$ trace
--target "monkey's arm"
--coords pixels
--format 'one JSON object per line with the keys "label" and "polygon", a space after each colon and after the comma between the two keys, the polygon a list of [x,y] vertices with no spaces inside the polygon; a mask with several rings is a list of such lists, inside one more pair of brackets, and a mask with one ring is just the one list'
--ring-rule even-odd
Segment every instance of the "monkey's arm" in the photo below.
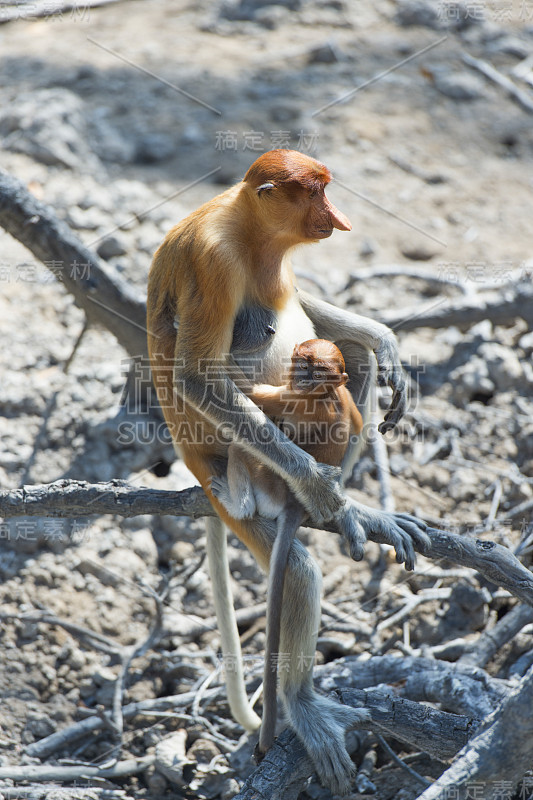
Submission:
{"label": "monkey's arm", "polygon": [[[297,498],[317,523],[333,518],[343,506],[344,501],[339,485],[340,469],[318,462],[290,441],[269,419],[237,386],[227,375],[226,364],[228,357],[224,358],[217,342],[217,351],[213,348],[209,357],[203,352],[201,358],[194,346],[198,328],[196,324],[190,325],[187,315],[181,315],[176,343],[173,376],[173,385],[176,392],[191,407],[197,411],[199,421],[204,418],[212,425],[223,440],[231,439],[285,480]],[[212,336],[229,349],[230,343],[224,341],[222,330]],[[194,353],[186,361],[180,353]]]}
{"label": "monkey's arm", "polygon": [[199,375],[185,374],[175,369],[175,385],[180,395],[214,426],[223,439],[230,438],[258,460],[284,479],[298,499],[317,523],[333,518],[343,506],[343,497],[338,484],[340,469],[319,463],[289,440],[249,398],[239,391],[235,384],[220,371],[216,376],[212,374],[207,384]]}
{"label": "monkey's arm", "polygon": [[255,384],[251,390],[246,392],[247,396],[269,417],[280,417],[285,413],[288,407],[288,403],[292,400],[294,394],[288,385],[274,386],[267,384]]}
{"label": "monkey's arm", "polygon": [[355,434],[360,434],[363,429],[363,420],[362,416],[354,402],[352,397],[348,390],[344,385],[337,390],[344,401],[345,392],[347,396],[344,402],[349,411],[350,420],[352,429]]}
{"label": "monkey's arm", "polygon": [[[382,531],[388,541],[396,550],[398,561],[405,561],[408,567],[414,563],[413,539],[423,536],[423,524],[408,515],[386,515],[345,498],[340,487],[341,469],[318,462],[292,442],[268,418],[236,385],[228,376],[226,369],[231,357],[227,355],[231,345],[232,329],[224,326],[219,310],[215,307],[201,310],[201,304],[193,302],[194,297],[180,297],[178,334],[175,341],[173,379],[174,391],[194,410],[197,421],[208,420],[225,441],[231,438],[285,481],[316,523],[336,518],[349,544],[352,557],[357,560],[362,559],[367,534],[376,529]],[[222,288],[219,280],[216,293],[210,293],[208,299],[220,298]],[[233,294],[228,287],[227,297]],[[212,426],[208,432],[212,439]],[[195,443],[191,442],[193,449],[197,450]],[[188,353],[187,360],[181,356]]]}
{"label": "monkey's arm", "polygon": [[391,404],[379,428],[381,434],[393,429],[405,413],[407,406],[407,389],[404,371],[401,365],[396,338],[390,329],[384,325],[371,319],[339,308],[300,290],[299,295],[301,305],[314,324],[318,336],[339,343],[345,341],[356,343],[373,352],[377,361],[379,378],[394,390]]}

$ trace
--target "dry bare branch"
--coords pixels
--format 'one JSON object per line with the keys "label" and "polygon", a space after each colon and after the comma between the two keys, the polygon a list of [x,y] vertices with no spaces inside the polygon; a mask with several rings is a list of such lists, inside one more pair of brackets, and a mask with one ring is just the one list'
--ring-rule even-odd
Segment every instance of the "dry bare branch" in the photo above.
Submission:
{"label": "dry bare branch", "polygon": [[[99,716],[95,715],[75,723],[40,740],[29,745],[26,749],[26,753],[32,757],[45,758],[64,747],[102,729],[105,725],[105,721]],[[194,699],[196,693],[191,691],[177,695],[140,701],[125,705],[122,710],[124,720],[130,720],[140,714],[147,714],[152,711],[159,712],[178,710],[188,706]]]}
{"label": "dry bare branch", "polygon": [[89,515],[118,514],[124,518],[145,514],[181,515],[196,518],[215,514],[203,490],[198,486],[176,492],[134,487],[126,482],[119,480],[96,484],[66,479],[62,479],[52,483],[32,486],[24,486],[19,489],[0,491],[0,515],[5,518],[24,516],[42,516],[62,518],[84,517]]}
{"label": "dry bare branch", "polygon": [[429,786],[431,782],[422,776],[414,770],[401,759],[390,746],[384,738],[379,734],[375,734],[377,740],[385,750],[393,761],[403,770],[407,772],[410,776],[425,787]]}
{"label": "dry bare branch", "polygon": [[425,704],[398,697],[380,690],[369,690],[347,689],[339,692],[342,703],[356,707],[364,707],[370,711],[372,722],[365,722],[366,729],[396,738],[442,761],[449,761],[466,744],[479,723],[478,718],[436,710]]}
{"label": "dry bare branch", "polygon": [[[388,280],[392,277],[406,277],[421,280],[433,286],[455,288],[464,295],[472,294],[473,290],[468,283],[443,276],[425,269],[416,268],[408,264],[401,264],[381,265],[370,268],[358,268],[356,272],[351,273],[346,285],[342,291],[347,291],[359,283],[382,278]],[[392,159],[393,163],[398,164],[398,160]]]}
{"label": "dry bare branch", "polygon": [[490,319],[494,325],[504,324],[522,317],[529,325],[533,327],[533,286],[530,281],[523,281],[511,287],[503,287],[498,291],[477,294],[464,300],[451,300],[445,297],[438,303],[432,302],[426,311],[421,311],[419,306],[397,312],[393,311],[381,315],[379,320],[396,331],[411,331],[422,327],[441,328],[453,325],[463,329],[470,327],[474,324],[485,319]]}
{"label": "dry bare branch", "polygon": [[416,607],[424,603],[433,601],[437,601],[441,602],[450,598],[453,589],[449,588],[431,589],[422,590],[417,594],[407,597],[403,606],[399,609],[380,621],[376,627],[377,632],[381,632],[402,622],[410,616]]}
{"label": "dry bare branch", "polygon": [[529,92],[515,85],[513,81],[505,75],[500,72],[493,66],[489,63],[483,60],[475,58],[466,53],[462,53],[462,59],[464,63],[481,73],[492,82],[505,90],[513,100],[529,113],[533,113],[533,99]]}
{"label": "dry bare branch", "polygon": [[[89,514],[118,514],[126,518],[141,514],[165,514],[194,517],[211,516],[215,513],[202,489],[198,486],[175,492],[132,487],[125,482],[114,480],[107,483],[95,484],[64,479],[53,483],[0,492],[0,514],[5,518],[21,516],[43,516],[67,518],[83,517]],[[422,553],[430,559],[447,559],[461,565],[475,569],[495,584],[503,587],[528,605],[533,605],[533,576],[507,548],[490,541],[470,538],[429,527],[430,544]],[[387,544],[385,537],[378,531],[373,531],[369,538],[379,544]],[[327,523],[321,529],[339,533],[335,523]],[[412,542],[417,550],[417,542]]]}
{"label": "dry bare branch", "polygon": [[154,763],[154,756],[148,756],[143,758],[125,760],[110,767],[101,768],[97,766],[85,765],[68,766],[56,765],[17,765],[0,767],[0,780],[29,781],[37,782],[42,781],[56,781],[67,782],[94,778],[105,779],[112,779],[125,777],[143,772]]}
{"label": "dry bare branch", "polygon": [[[412,702],[403,698],[397,698],[380,690],[358,690],[350,689],[338,692],[343,703],[358,707],[365,706],[370,712],[372,720],[364,723],[365,728],[387,735],[391,735],[441,760],[447,760],[453,757],[458,750],[466,744],[479,723],[478,719],[447,713],[433,709],[426,705]],[[313,773],[313,766],[296,736],[286,730],[278,739],[258,768],[245,783],[235,800],[285,800],[297,797],[303,786],[303,782]]]}
{"label": "dry bare branch", "polygon": [[22,5],[19,0],[15,0],[12,2],[7,1],[0,9],[0,24],[16,20],[25,19],[48,18],[55,15],[61,16],[63,13],[70,12],[81,17],[88,13],[88,9],[94,7],[98,7],[118,2],[118,0],[34,0],[30,3]]}
{"label": "dry bare branch", "polygon": [[116,788],[105,788],[93,786],[87,788],[70,786],[66,788],[53,784],[44,783],[27,786],[4,785],[0,783],[0,794],[11,800],[134,800],[124,790]]}
{"label": "dry bare branch", "polygon": [[467,746],[463,749],[454,763],[441,775],[437,781],[420,796],[418,800],[448,800],[451,790],[456,800],[466,800],[469,796],[473,783],[482,786],[482,796],[484,800],[494,800],[501,797],[502,786],[508,783],[510,789],[515,786],[531,766],[533,755],[533,716],[531,712],[533,705],[533,666],[521,680],[517,688],[512,691],[501,707],[485,720]]}
{"label": "dry bare branch", "polygon": [[481,718],[492,712],[507,695],[512,684],[508,681],[491,677],[483,670],[423,657],[399,657],[391,655],[373,657],[365,661],[352,655],[332,662],[325,666],[316,666],[314,672],[315,684],[323,691],[340,690],[350,688],[366,689],[383,684],[402,684],[402,695],[411,700],[438,703],[455,714]]}
{"label": "dry bare branch", "polygon": [[519,604],[513,609],[500,619],[493,627],[483,631],[474,645],[459,659],[459,663],[468,666],[484,667],[498,651],[520,631],[526,625],[533,622],[533,607]]}
{"label": "dry bare branch", "polygon": [[39,623],[44,623],[61,627],[89,647],[103,652],[109,655],[117,656],[120,651],[120,646],[110,638],[104,635],[58,617],[53,614],[46,611],[33,611],[24,613],[20,613],[5,611],[0,612],[0,620],[6,620],[15,619],[22,622]]}
{"label": "dry bare branch", "polygon": [[117,741],[117,745],[112,756],[118,759],[121,751],[124,726],[123,703],[128,671],[133,659],[143,655],[157,643],[163,634],[163,604],[167,591],[161,596],[150,590],[149,591],[155,602],[155,616],[148,635],[136,643],[122,650],[120,669],[114,687],[112,710],[112,722]]}
{"label": "dry bare branch", "polygon": [[371,779],[376,766],[377,758],[377,753],[375,747],[369,746],[367,751],[359,767],[355,782],[355,787],[360,794],[368,793],[369,794],[375,794],[377,790]]}
{"label": "dry bare branch", "polygon": [[[24,184],[0,169],[0,225],[34,254],[46,266],[54,263],[54,275],[60,278],[65,287],[73,296],[77,304],[85,311],[90,322],[100,324],[114,334],[120,344],[133,356],[143,356],[147,354],[146,330],[146,309],[144,297],[86,247],[64,222],[60,221],[52,210],[37,200],[28,190]],[[58,263],[63,267],[57,271]],[[86,269],[79,269],[82,264]]]}

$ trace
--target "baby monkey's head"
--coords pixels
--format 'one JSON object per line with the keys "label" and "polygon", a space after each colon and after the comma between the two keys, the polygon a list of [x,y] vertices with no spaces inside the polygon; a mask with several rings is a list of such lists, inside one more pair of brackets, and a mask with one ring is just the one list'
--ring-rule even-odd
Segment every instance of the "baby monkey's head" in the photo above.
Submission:
{"label": "baby monkey's head", "polygon": [[332,393],[341,385],[345,385],[349,378],[345,370],[345,363],[341,351],[331,341],[320,339],[311,339],[295,346],[292,356],[289,382],[292,389],[297,392],[304,393]]}

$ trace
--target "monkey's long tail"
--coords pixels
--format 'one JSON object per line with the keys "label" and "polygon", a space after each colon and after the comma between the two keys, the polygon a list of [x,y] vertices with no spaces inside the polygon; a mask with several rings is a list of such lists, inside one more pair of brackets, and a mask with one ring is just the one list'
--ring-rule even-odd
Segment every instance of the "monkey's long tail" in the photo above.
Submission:
{"label": "monkey's long tail", "polygon": [[213,586],[216,616],[221,638],[223,656],[225,661],[225,670],[228,699],[233,717],[247,730],[252,731],[259,727],[261,721],[250,706],[246,695],[244,682],[241,649],[231,592],[226,539],[226,531],[220,519],[207,517],[206,523],[208,565]]}
{"label": "monkey's long tail", "polygon": [[277,520],[277,532],[271,555],[267,595],[267,614],[263,688],[263,713],[258,746],[259,753],[265,754],[274,743],[277,716],[277,665],[279,657],[281,618],[283,602],[283,590],[290,548],[298,530],[306,515],[305,510],[294,500],[290,500]]}

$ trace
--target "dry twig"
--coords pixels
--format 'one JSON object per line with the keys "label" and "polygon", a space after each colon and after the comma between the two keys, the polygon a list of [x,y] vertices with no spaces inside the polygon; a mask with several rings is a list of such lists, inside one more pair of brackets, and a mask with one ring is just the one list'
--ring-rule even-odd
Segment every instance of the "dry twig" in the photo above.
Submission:
{"label": "dry twig", "polygon": [[419,783],[426,787],[432,783],[419,774],[401,759],[398,756],[382,736],[376,733],[375,735],[380,744],[384,748],[391,758],[400,768],[404,770]]}
{"label": "dry twig", "polygon": [[71,12],[82,17],[87,13],[89,8],[102,6],[118,2],[118,0],[32,0],[32,2],[22,5],[20,1],[9,2],[9,0],[0,7],[0,24],[15,20],[26,19],[48,18],[55,15],[60,16],[64,13]]}
{"label": "dry twig", "polygon": [[39,623],[44,623],[61,627],[89,647],[98,650],[107,654],[117,656],[120,652],[120,645],[104,635],[58,617],[53,614],[46,611],[35,611],[22,613],[3,611],[0,614],[0,620],[16,619],[22,622]]}
{"label": "dry twig", "polygon": [[370,280],[379,279],[383,278],[387,280],[393,277],[406,277],[421,280],[431,285],[442,287],[456,288],[464,295],[472,294],[473,290],[469,284],[459,280],[448,278],[426,270],[414,268],[410,265],[406,264],[394,264],[390,265],[381,265],[371,268],[358,268],[357,272],[352,273],[343,291],[346,291],[361,282],[365,283]]}
{"label": "dry twig", "polygon": [[79,787],[72,787],[64,788],[54,784],[39,784],[26,786],[0,785],[0,794],[7,800],[134,800],[124,790],[116,788],[105,788],[93,786],[85,788]]}
{"label": "dry twig", "polygon": [[504,616],[491,628],[482,632],[477,641],[459,660],[460,664],[469,666],[484,667],[498,651],[524,627],[533,622],[533,610],[530,606],[519,604]]}
{"label": "dry twig", "polygon": [[123,701],[128,671],[133,659],[142,655],[154,646],[163,634],[163,604],[167,594],[168,586],[161,597],[145,585],[145,589],[155,601],[156,613],[151,628],[147,636],[135,644],[123,649],[121,653],[121,661],[119,673],[116,680],[114,689],[112,711],[112,722],[114,731],[118,741],[112,757],[118,759],[121,751],[124,725],[123,706]]}
{"label": "dry twig", "polygon": [[[26,749],[27,754],[32,757],[45,758],[65,747],[103,728],[105,724],[103,719],[96,714],[90,717],[75,723],[40,740],[29,745]],[[140,701],[128,704],[122,708],[123,720],[130,720],[141,714],[146,715],[152,712],[161,712],[177,710],[184,708],[191,704],[195,696],[195,692],[185,692],[179,695],[169,696]]]}
{"label": "dry twig", "polygon": [[96,778],[103,779],[112,779],[125,777],[143,772],[154,763],[154,756],[149,756],[142,758],[125,760],[117,763],[110,767],[102,767],[81,764],[76,766],[46,765],[28,765],[0,767],[0,780],[10,779],[16,781],[55,781],[68,782],[80,780],[87,780]]}
{"label": "dry twig", "polygon": [[490,319],[494,325],[502,324],[522,318],[533,327],[533,285],[529,282],[524,281],[514,286],[506,287],[504,292],[500,290],[495,292],[480,293],[462,300],[454,300],[444,299],[440,304],[432,303],[425,312],[418,307],[402,310],[401,313],[392,311],[381,315],[379,320],[394,330],[411,331],[422,327],[441,328],[453,325],[465,330],[483,319]]}
{"label": "dry twig", "polygon": [[491,81],[505,90],[515,102],[516,102],[525,110],[530,113],[533,113],[533,99],[530,93],[515,85],[513,81],[490,64],[483,60],[475,58],[464,52],[461,57],[464,63],[481,73]]}
{"label": "dry twig", "polygon": [[399,610],[394,612],[389,616],[379,622],[376,629],[379,633],[402,622],[409,617],[415,608],[426,602],[447,600],[451,596],[452,588],[441,588],[439,589],[427,589],[421,590],[418,594],[414,594],[406,598],[406,602]]}

